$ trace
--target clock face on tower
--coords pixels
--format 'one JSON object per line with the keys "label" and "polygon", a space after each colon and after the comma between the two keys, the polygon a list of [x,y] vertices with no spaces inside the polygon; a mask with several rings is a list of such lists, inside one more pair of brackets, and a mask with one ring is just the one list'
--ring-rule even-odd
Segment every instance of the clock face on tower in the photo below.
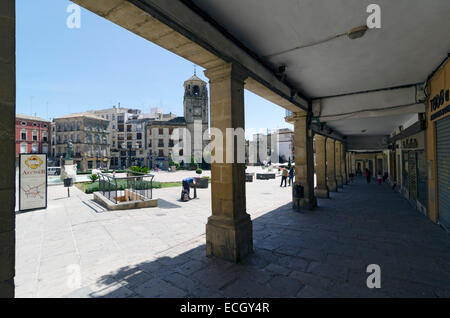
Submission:
{"label": "clock face on tower", "polygon": [[201,107],[194,107],[193,112],[194,112],[194,116],[200,116],[202,115],[202,111]]}

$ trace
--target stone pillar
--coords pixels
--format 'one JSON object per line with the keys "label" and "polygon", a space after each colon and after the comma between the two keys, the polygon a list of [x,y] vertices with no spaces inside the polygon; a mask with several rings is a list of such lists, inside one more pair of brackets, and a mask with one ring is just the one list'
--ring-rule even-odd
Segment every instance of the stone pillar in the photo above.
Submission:
{"label": "stone pillar", "polygon": [[295,169],[295,184],[301,184],[304,188],[304,197],[300,201],[300,207],[295,206],[297,205],[294,199],[294,208],[297,208],[310,210],[314,209],[317,205],[316,197],[314,195],[314,165],[313,142],[313,138],[312,131],[309,126],[306,112],[298,112],[293,114],[294,122],[294,147]]}
{"label": "stone pillar", "polygon": [[341,142],[336,140],[335,145],[335,158],[336,174],[337,186],[340,188],[344,187],[343,186],[342,166],[341,161],[342,161],[341,150],[342,144]]}
{"label": "stone pillar", "polygon": [[15,72],[15,0],[1,0],[0,5],[0,106],[1,111],[0,122],[0,143],[1,147],[0,156],[0,161],[2,164],[2,175],[0,178],[0,199],[1,203],[0,214],[0,298],[14,297],[15,255],[15,169],[15,97],[16,93]]}
{"label": "stone pillar", "polygon": [[[252,222],[246,211],[245,180],[245,163],[236,163],[237,149],[238,143],[234,143],[234,155],[235,161],[232,163],[226,162],[226,128],[245,128],[244,117],[244,81],[247,76],[240,68],[232,64],[221,64],[223,65],[206,70],[205,75],[210,79],[210,109],[211,127],[221,130],[223,135],[223,163],[211,163],[211,194],[212,214],[208,219],[206,227],[206,250],[207,256],[213,256],[235,262],[239,262],[253,252]],[[212,150],[215,155],[216,151]]]}
{"label": "stone pillar", "polygon": [[341,172],[343,186],[344,185],[348,184],[347,168],[346,161],[346,150],[345,152],[346,145],[343,143],[341,143]]}
{"label": "stone pillar", "polygon": [[326,162],[327,170],[327,184],[329,191],[333,192],[337,192],[337,188],[336,171],[335,166],[336,168],[335,151],[336,147],[335,144],[335,140],[331,138],[327,138],[326,143],[326,158],[327,164]]}
{"label": "stone pillar", "polygon": [[316,161],[316,168],[317,186],[315,190],[315,196],[319,198],[329,198],[329,190],[327,184],[327,177],[326,154],[326,137],[318,134],[316,134],[314,138],[315,139]]}
{"label": "stone pillar", "polygon": [[351,152],[350,157],[350,161],[351,169],[352,173],[356,176],[356,170],[355,153],[353,152]]}

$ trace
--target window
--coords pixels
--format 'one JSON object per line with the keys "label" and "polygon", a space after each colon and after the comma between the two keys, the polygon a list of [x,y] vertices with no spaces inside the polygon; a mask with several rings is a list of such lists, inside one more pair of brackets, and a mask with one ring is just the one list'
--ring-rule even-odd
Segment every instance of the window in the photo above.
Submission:
{"label": "window", "polygon": [[199,85],[198,87],[197,85],[193,87],[193,95],[195,96],[199,96]]}
{"label": "window", "polygon": [[35,142],[33,145],[32,143],[32,153],[37,153],[38,151],[38,146]]}
{"label": "window", "polygon": [[48,127],[47,124],[44,124],[43,127],[46,128]]}
{"label": "window", "polygon": [[159,135],[163,135],[163,128],[159,128]]}
{"label": "window", "polygon": [[21,125],[26,126],[26,122],[21,122]]}
{"label": "window", "polygon": [[37,131],[33,131],[32,134],[32,139],[33,141],[37,141],[38,140]]}
{"label": "window", "polygon": [[47,142],[48,140],[47,132],[43,132],[43,137],[42,138],[43,142]]}
{"label": "window", "polygon": [[32,125],[33,127],[37,127],[38,126],[37,123],[33,123]]}
{"label": "window", "polygon": [[48,152],[48,146],[49,145],[45,144],[43,146],[43,153],[47,154]]}
{"label": "window", "polygon": [[115,115],[113,113],[112,118],[112,120],[115,120]]}
{"label": "window", "polygon": [[20,146],[20,153],[25,154],[23,153],[27,153],[27,145],[26,143],[22,143]]}
{"label": "window", "polygon": [[137,133],[136,135],[136,139],[139,140],[143,139],[142,138],[142,133]]}
{"label": "window", "polygon": [[164,140],[163,139],[159,139],[158,142],[158,147],[164,147]]}
{"label": "window", "polygon": [[159,152],[159,157],[163,157],[164,155],[164,150],[160,149]]}
{"label": "window", "polygon": [[25,130],[22,130],[21,133],[21,140],[27,140],[27,135]]}

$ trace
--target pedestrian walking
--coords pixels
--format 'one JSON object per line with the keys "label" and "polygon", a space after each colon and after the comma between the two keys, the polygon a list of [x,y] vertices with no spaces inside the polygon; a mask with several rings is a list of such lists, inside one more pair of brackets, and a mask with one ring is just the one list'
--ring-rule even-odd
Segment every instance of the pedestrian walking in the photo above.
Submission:
{"label": "pedestrian walking", "polygon": [[294,173],[294,168],[295,167],[291,166],[289,172],[289,185],[290,187],[293,183]]}
{"label": "pedestrian walking", "polygon": [[378,182],[379,186],[380,185],[382,184],[383,176],[381,172],[379,171],[377,176]]}
{"label": "pedestrian walking", "polygon": [[283,167],[282,170],[282,177],[280,187],[282,187],[284,182],[284,187],[286,187],[287,181],[287,179],[289,175],[289,173],[287,169]]}
{"label": "pedestrian walking", "polygon": [[368,185],[370,182],[371,174],[369,169],[367,167],[365,171],[365,175],[367,182]]}

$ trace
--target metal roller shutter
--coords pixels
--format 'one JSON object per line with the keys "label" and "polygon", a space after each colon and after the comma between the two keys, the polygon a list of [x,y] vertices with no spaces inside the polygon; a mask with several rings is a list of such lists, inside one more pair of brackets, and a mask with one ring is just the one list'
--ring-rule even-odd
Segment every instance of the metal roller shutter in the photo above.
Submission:
{"label": "metal roller shutter", "polygon": [[437,156],[438,192],[439,214],[439,220],[441,224],[449,230],[450,230],[450,116],[436,122],[437,148]]}

